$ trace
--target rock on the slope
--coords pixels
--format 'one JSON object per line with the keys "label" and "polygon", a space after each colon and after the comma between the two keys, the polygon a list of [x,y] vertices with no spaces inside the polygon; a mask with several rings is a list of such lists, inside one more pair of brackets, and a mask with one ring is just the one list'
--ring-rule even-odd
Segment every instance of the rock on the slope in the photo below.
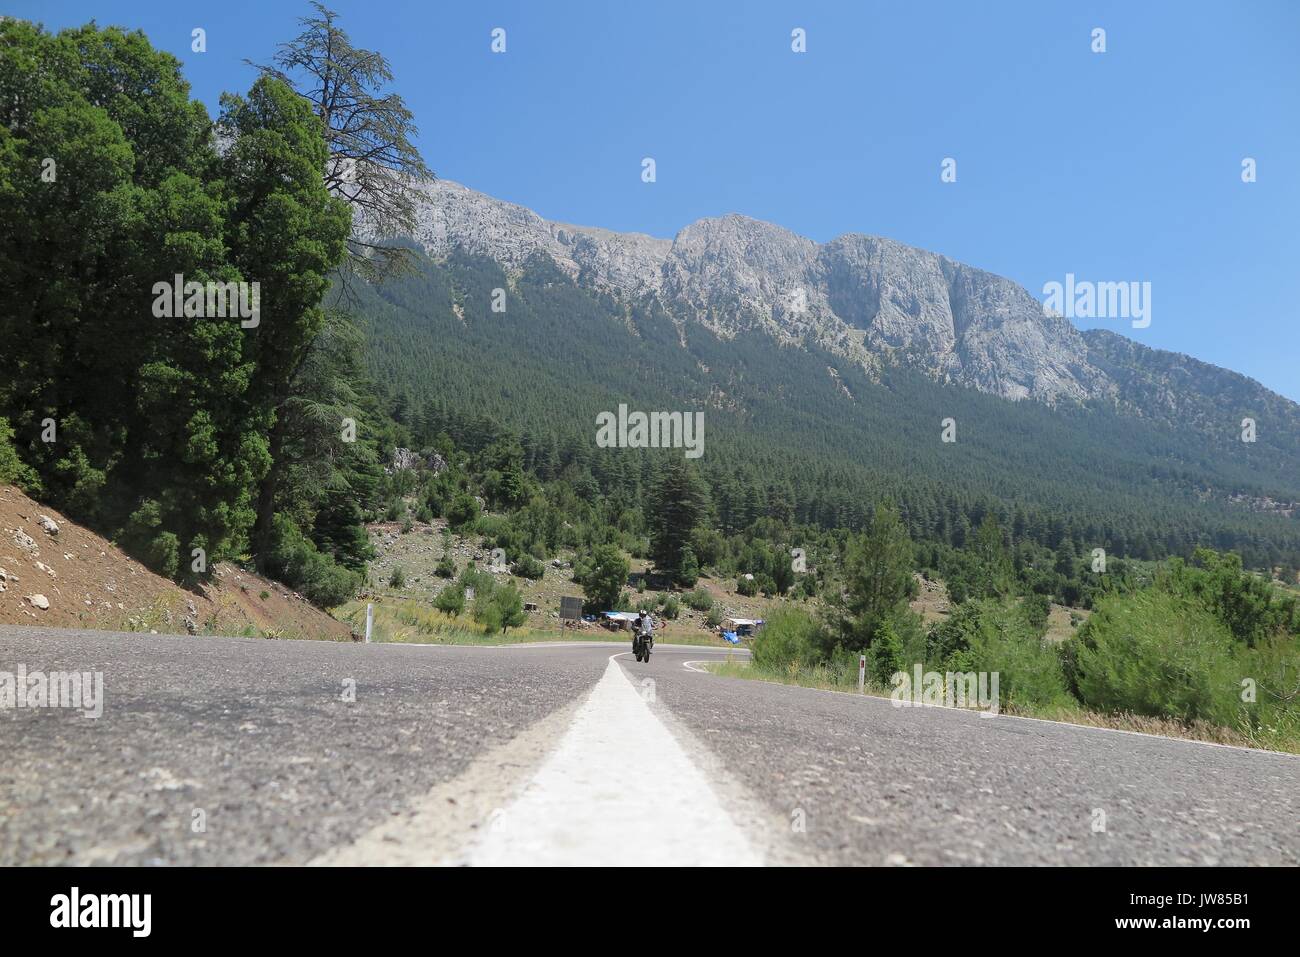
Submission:
{"label": "rock on the slope", "polygon": [[34,594],[27,597],[27,601],[34,607],[41,610],[48,610],[50,606],[49,600],[43,594]]}
{"label": "rock on the slope", "polygon": [[57,536],[59,533],[59,525],[49,517],[43,514],[38,516],[38,523],[45,532],[52,536]]}

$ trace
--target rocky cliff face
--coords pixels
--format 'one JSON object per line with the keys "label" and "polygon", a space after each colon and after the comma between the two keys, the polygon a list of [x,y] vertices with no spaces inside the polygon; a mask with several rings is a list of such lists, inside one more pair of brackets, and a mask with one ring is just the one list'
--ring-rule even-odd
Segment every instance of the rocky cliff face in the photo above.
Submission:
{"label": "rocky cliff face", "polygon": [[[671,240],[547,221],[526,209],[443,180],[425,184],[416,239],[434,260],[458,249],[492,258],[509,271],[520,271],[534,254],[545,254],[577,282],[630,298],[656,297],[688,337],[693,324],[704,326],[723,338],[758,328],[783,344],[816,343],[871,370],[885,363],[909,364],[938,379],[1014,400],[1127,402],[1136,387],[1145,403],[1187,386],[1166,377],[1183,378],[1190,366],[1120,337],[1085,337],[1065,318],[1047,315],[1037,298],[1010,280],[889,239],[849,233],[822,245],[774,225],[734,214],[690,223]],[[1253,382],[1253,392],[1279,399]]]}

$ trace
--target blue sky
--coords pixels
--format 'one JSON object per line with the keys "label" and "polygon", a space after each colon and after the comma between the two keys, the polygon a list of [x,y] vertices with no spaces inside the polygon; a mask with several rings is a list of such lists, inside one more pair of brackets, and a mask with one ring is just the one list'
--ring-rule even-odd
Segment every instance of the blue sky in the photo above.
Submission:
{"label": "blue sky", "polygon": [[[1300,2],[1231,3],[901,2],[888,3],[694,2],[405,2],[332,0],[355,44],[384,52],[421,127],[421,151],[438,175],[524,205],[551,219],[670,237],[694,219],[736,212],[771,221],[822,242],[847,231],[888,236],[1008,276],[1040,297],[1044,283],[1065,278],[1152,283],[1151,326],[1133,330],[1127,320],[1080,320],[1245,373],[1300,401]],[[0,10],[57,28],[87,21],[136,27],[182,59],[195,93],[214,113],[221,90],[245,90],[254,76],[243,59],[267,60],[277,41],[291,37],[308,4],[275,0],[189,3],[172,0],[8,0]],[[940,164],[946,156],[957,160],[957,182],[940,182]],[[192,28],[207,30],[207,53],[190,52]],[[641,159],[656,159],[657,183],[641,182]],[[1256,159],[1258,182],[1241,183],[1241,161]],[[507,53],[492,54],[490,32],[505,28]],[[794,27],[807,30],[807,53],[790,51]],[[1106,29],[1106,53],[1090,51],[1094,27]]]}

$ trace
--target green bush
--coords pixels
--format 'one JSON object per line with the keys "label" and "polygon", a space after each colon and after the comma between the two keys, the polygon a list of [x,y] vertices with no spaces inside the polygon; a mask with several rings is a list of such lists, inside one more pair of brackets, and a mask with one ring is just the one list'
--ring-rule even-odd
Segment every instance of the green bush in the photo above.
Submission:
{"label": "green bush", "polygon": [[435,598],[433,603],[435,608],[449,615],[454,618],[459,616],[464,610],[465,604],[464,586],[454,583],[442,589]]}
{"label": "green bush", "polygon": [[700,574],[700,568],[698,560],[691,546],[687,545],[682,550],[681,562],[675,579],[677,584],[686,587],[693,587],[698,581]]}
{"label": "green bush", "polygon": [[949,615],[931,626],[928,639],[928,659],[945,663],[955,655],[968,650],[975,635],[978,631],[981,618],[986,609],[977,602],[968,602],[956,606]]}
{"label": "green bush", "polygon": [[1071,640],[1068,656],[1080,699],[1090,707],[1106,711],[1121,711],[1190,721],[1200,719],[1223,725],[1233,724],[1240,702],[1240,667],[1233,661],[1233,637],[1226,626],[1195,600],[1157,589],[1149,589],[1129,595],[1102,598],[1089,620]]}
{"label": "green bush", "polygon": [[769,671],[784,672],[814,665],[820,660],[819,649],[822,643],[818,623],[809,615],[799,608],[780,608],[770,617],[754,639],[751,648],[755,666]]}
{"label": "green bush", "polygon": [[544,577],[545,565],[540,561],[528,554],[523,554],[513,566],[513,574],[531,580],[539,580]]}
{"label": "green bush", "polygon": [[389,582],[392,587],[400,589],[406,587],[406,577],[405,572],[402,566],[398,565],[392,571]]}
{"label": "green bush", "polygon": [[584,612],[593,613],[616,609],[622,599],[622,591],[626,583],[629,572],[629,564],[615,545],[602,545],[595,548],[587,559],[576,561],[574,579],[584,590]]}
{"label": "green bush", "polygon": [[524,623],[527,617],[523,609],[522,597],[513,583],[508,583],[476,594],[472,612],[474,620],[483,627],[485,634],[494,634],[499,631],[504,632],[510,627],[516,627]]}
{"label": "green bush", "polygon": [[153,499],[143,502],[130,516],[121,536],[121,542],[123,549],[156,573],[168,578],[175,578],[180,566],[180,545],[178,536],[174,532],[163,531],[164,517],[162,505]]}
{"label": "green bush", "polygon": [[681,606],[678,600],[674,596],[670,596],[662,603],[661,613],[664,618],[670,620],[675,620],[680,616]]}
{"label": "green bush", "polygon": [[887,619],[879,627],[870,647],[866,650],[867,664],[867,673],[879,686],[888,686],[894,674],[900,671],[910,672],[912,663],[906,661],[901,639],[893,622]]}
{"label": "green bush", "polygon": [[[899,671],[910,672],[915,664],[927,666],[928,658],[927,636],[922,627],[920,618],[904,605],[881,620],[872,643],[866,650],[868,675],[881,687],[889,686],[893,675]],[[857,656],[852,648],[841,649],[850,656],[855,674],[857,667]],[[830,655],[831,659],[836,658],[835,649]]]}
{"label": "green bush", "polygon": [[436,576],[449,579],[455,577],[455,566],[454,562],[449,554],[444,554],[436,566],[434,572]]}
{"label": "green bush", "polygon": [[1280,595],[1269,582],[1260,576],[1244,572],[1241,557],[1233,553],[1219,553],[1199,547],[1193,557],[1198,567],[1187,566],[1180,560],[1171,561],[1171,570],[1166,584],[1171,591],[1195,598],[1220,620],[1237,640],[1251,647],[1277,634],[1293,634],[1300,629],[1300,608],[1294,597]]}
{"label": "green bush", "polygon": [[699,587],[683,595],[683,602],[693,610],[700,611],[707,611],[711,609],[714,603],[711,595]]}
{"label": "green bush", "polygon": [[447,510],[447,518],[451,528],[459,530],[475,523],[480,516],[480,508],[475,499],[467,494],[461,493],[456,496]]}
{"label": "green bush", "polygon": [[1034,593],[1027,596],[1023,601],[1023,610],[1027,621],[1035,634],[1041,636],[1046,633],[1051,607],[1050,599],[1046,595]]}
{"label": "green bush", "polygon": [[737,593],[746,597],[751,597],[757,594],[758,590],[758,582],[756,578],[747,578],[742,575],[737,579]]}
{"label": "green bush", "polygon": [[717,628],[723,620],[723,614],[720,608],[715,606],[708,611],[706,615],[705,622],[706,626],[710,628]]}
{"label": "green bush", "polygon": [[489,594],[496,588],[496,582],[491,574],[476,568],[471,565],[467,565],[460,575],[458,581],[463,588],[470,588],[474,590],[476,599],[480,596]]}
{"label": "green bush", "polygon": [[1005,710],[1038,706],[1068,706],[1072,703],[1058,650],[1035,632],[1022,608],[994,599],[969,602],[963,627],[967,646],[954,652],[945,661],[932,665],[938,671],[998,673],[1000,705]]}
{"label": "green bush", "polygon": [[37,476],[34,471],[22,463],[12,442],[14,433],[7,419],[0,417],[0,484],[14,484],[26,490],[34,492],[38,490]]}
{"label": "green bush", "polygon": [[273,523],[272,545],[264,560],[263,569],[267,574],[288,586],[303,593],[315,605],[325,608],[335,607],[353,598],[361,586],[361,576],[335,563],[331,557],[320,552],[286,514],[276,514]]}

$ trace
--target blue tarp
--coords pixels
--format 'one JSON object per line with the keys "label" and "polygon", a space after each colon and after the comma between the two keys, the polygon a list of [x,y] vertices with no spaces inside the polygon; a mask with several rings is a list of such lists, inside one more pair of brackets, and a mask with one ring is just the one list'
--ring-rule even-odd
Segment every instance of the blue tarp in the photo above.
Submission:
{"label": "blue tarp", "polygon": [[722,638],[726,641],[733,644],[738,644],[740,640],[735,632],[725,631],[722,634]]}

